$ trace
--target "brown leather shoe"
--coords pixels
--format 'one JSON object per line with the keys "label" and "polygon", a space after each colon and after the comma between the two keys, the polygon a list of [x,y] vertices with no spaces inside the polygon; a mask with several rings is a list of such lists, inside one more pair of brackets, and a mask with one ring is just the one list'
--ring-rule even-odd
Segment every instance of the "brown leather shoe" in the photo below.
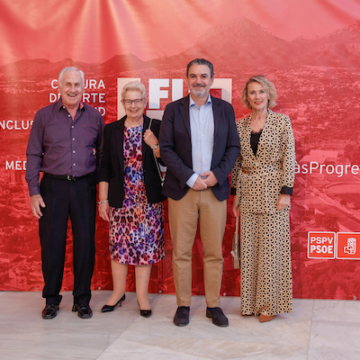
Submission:
{"label": "brown leather shoe", "polygon": [[274,319],[274,316],[270,316],[262,314],[260,314],[259,319],[260,322],[266,322],[270,321]]}

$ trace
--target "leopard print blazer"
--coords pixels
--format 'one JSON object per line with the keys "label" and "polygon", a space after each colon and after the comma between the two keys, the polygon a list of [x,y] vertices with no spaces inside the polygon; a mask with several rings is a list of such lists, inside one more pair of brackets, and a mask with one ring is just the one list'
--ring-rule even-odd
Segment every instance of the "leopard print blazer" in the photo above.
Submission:
{"label": "leopard print blazer", "polygon": [[232,188],[235,188],[240,207],[241,212],[262,213],[275,213],[280,192],[283,186],[293,187],[295,175],[295,152],[294,139],[290,119],[288,116],[268,110],[268,116],[258,144],[257,153],[255,157],[250,143],[251,131],[250,123],[252,115],[242,119],[237,122],[237,129],[240,137],[241,151],[239,156],[232,171]]}

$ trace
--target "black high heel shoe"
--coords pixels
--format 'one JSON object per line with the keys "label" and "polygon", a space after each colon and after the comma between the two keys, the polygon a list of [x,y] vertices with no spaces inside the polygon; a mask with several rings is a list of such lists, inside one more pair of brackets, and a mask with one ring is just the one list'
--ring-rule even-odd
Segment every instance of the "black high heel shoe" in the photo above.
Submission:
{"label": "black high heel shoe", "polygon": [[[152,311],[151,309],[149,310],[142,310],[140,309],[140,315],[143,317],[148,318],[152,315]],[[140,305],[138,301],[137,302],[138,306],[140,307]]]}
{"label": "black high heel shoe", "polygon": [[142,317],[149,318],[152,314],[152,310],[141,310],[140,308],[140,314]]}
{"label": "black high heel shoe", "polygon": [[125,293],[120,300],[114,305],[106,305],[106,304],[102,307],[101,312],[105,313],[106,312],[110,312],[114,310],[116,306],[117,306],[121,307],[122,303],[125,299],[126,298]]}

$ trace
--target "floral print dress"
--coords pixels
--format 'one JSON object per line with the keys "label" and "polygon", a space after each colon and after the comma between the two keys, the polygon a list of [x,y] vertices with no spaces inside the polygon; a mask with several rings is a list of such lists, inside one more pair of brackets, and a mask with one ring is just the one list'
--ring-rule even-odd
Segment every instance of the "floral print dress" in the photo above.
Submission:
{"label": "floral print dress", "polygon": [[164,219],[163,215],[164,211],[162,202],[149,204],[146,196],[143,171],[142,150],[142,140],[143,126],[142,125],[132,128],[124,127],[123,157],[124,155],[124,199],[122,208],[110,208],[110,249],[111,259],[119,263],[131,265],[146,265],[156,263],[165,258],[164,247]]}

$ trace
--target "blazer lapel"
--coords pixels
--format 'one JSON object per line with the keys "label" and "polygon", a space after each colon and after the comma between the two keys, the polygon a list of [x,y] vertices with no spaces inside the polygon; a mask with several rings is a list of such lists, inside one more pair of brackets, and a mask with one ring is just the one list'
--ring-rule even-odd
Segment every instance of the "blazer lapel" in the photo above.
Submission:
{"label": "blazer lapel", "polygon": [[145,169],[145,164],[146,154],[149,149],[150,149],[144,141],[144,135],[145,131],[149,128],[150,118],[144,115],[143,129],[142,134],[142,156],[143,166]]}
{"label": "blazer lapel", "polygon": [[263,152],[263,148],[264,144],[267,140],[268,137],[273,133],[273,129],[274,123],[272,114],[274,113],[269,109],[268,108],[268,113],[266,122],[259,140],[257,153],[256,158],[260,158],[262,156]]}
{"label": "blazer lapel", "polygon": [[116,142],[118,155],[120,168],[123,174],[124,170],[124,163],[123,150],[124,130],[124,124],[126,117],[127,116],[124,117],[118,121],[116,135]]}
{"label": "blazer lapel", "polygon": [[[222,119],[222,110],[220,104],[221,103],[216,103],[215,104],[216,100],[214,102],[214,98],[215,97],[211,96],[211,100],[213,112],[214,124],[214,144],[215,142],[215,141],[219,127],[219,125]],[[215,150],[215,145],[214,148]]]}
{"label": "blazer lapel", "polygon": [[244,152],[245,150],[248,154],[250,159],[254,162],[256,162],[256,156],[255,156],[251,146],[251,122],[252,114],[250,114],[247,119],[247,120],[244,124],[245,130],[244,128],[245,134],[244,139],[245,143],[241,145],[244,147]]}
{"label": "blazer lapel", "polygon": [[189,97],[191,95],[188,95],[188,96],[184,98],[179,108],[184,122],[184,125],[191,139],[190,121],[189,110],[189,102],[190,104]]}

